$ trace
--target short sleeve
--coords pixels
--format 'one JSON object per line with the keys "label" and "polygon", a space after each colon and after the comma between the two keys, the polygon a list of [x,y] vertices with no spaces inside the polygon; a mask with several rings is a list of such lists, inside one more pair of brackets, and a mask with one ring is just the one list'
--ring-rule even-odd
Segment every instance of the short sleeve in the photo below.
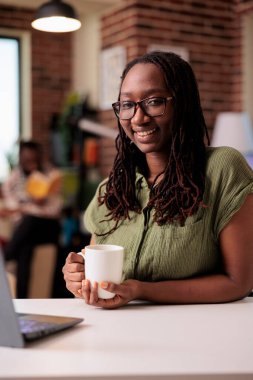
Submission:
{"label": "short sleeve", "polygon": [[215,222],[214,231],[217,238],[221,231],[230,220],[235,213],[239,210],[248,195],[253,192],[253,172],[240,152],[232,148],[219,148],[216,150],[215,157],[212,164],[213,166],[212,185],[214,201],[214,207],[213,209]]}

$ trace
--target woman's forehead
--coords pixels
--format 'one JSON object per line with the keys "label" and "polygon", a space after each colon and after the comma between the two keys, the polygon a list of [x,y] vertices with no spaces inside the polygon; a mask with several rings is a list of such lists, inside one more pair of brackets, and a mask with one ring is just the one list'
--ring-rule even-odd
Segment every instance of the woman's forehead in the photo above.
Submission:
{"label": "woman's forehead", "polygon": [[23,148],[20,153],[21,158],[30,158],[37,159],[39,155],[38,151],[34,150],[35,149]]}
{"label": "woman's forehead", "polygon": [[141,88],[144,89],[155,89],[160,90],[167,89],[165,81],[164,76],[160,68],[154,64],[150,63],[138,63],[131,68],[124,79],[122,83],[121,90],[121,94],[126,94],[124,93],[132,92]]}

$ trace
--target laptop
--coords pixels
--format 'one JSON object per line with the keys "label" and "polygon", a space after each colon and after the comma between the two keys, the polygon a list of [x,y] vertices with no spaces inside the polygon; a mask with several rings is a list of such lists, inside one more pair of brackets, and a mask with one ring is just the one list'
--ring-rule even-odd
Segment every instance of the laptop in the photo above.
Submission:
{"label": "laptop", "polygon": [[33,341],[71,327],[83,321],[83,318],[79,318],[63,316],[42,315],[36,314],[16,313],[13,304],[6,274],[2,250],[0,245],[0,346],[17,347],[24,347],[27,342]]}

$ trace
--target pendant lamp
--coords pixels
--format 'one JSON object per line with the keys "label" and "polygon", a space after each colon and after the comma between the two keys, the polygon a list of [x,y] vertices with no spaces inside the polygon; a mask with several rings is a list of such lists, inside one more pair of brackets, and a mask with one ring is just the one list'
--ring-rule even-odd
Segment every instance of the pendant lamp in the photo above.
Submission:
{"label": "pendant lamp", "polygon": [[33,28],[41,31],[61,33],[74,31],[80,28],[81,24],[73,7],[66,3],[61,0],[50,0],[38,8],[35,14],[35,17],[31,24]]}

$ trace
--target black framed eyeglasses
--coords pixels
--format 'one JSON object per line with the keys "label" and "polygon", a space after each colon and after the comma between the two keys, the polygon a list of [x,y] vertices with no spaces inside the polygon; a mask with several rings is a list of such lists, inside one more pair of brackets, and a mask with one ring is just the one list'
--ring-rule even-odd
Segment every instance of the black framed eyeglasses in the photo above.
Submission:
{"label": "black framed eyeglasses", "polygon": [[150,117],[162,116],[165,112],[167,102],[173,98],[171,97],[150,97],[152,98],[147,98],[137,102],[132,101],[128,100],[124,101],[119,101],[112,104],[112,106],[116,116],[121,120],[129,120],[135,115],[137,108],[137,104],[145,114]]}

